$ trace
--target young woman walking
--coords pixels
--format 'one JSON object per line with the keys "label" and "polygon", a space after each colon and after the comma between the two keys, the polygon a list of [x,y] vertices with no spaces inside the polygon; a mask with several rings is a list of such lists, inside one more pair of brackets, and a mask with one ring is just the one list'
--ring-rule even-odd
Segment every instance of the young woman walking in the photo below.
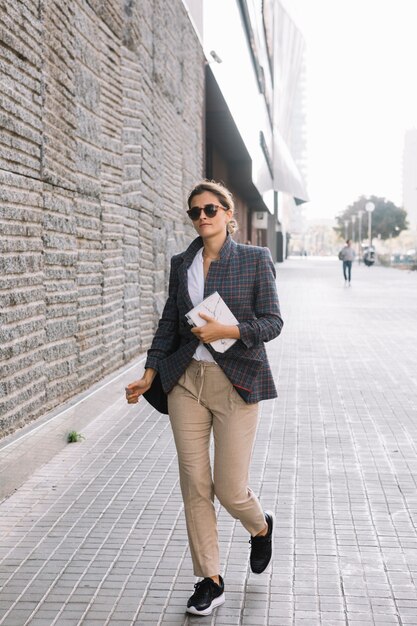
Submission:
{"label": "young woman walking", "polygon": [[[231,236],[235,226],[233,197],[226,187],[213,181],[202,181],[193,188],[188,197],[188,212],[198,236],[184,252],[172,257],[169,285],[169,295],[146,361],[144,376],[126,387],[126,396],[129,403],[135,403],[151,386],[158,372],[164,389],[168,394],[168,410],[178,456],[180,483],[184,504],[188,537],[195,576],[201,578],[187,604],[187,612],[199,615],[208,615],[225,600],[223,579],[220,573],[220,561],[214,495],[231,515],[240,521],[251,536],[250,566],[254,574],[263,572],[271,560],[274,517],[272,512],[264,512],[258,499],[248,485],[249,468],[258,419],[258,401],[276,397],[276,390],[263,343],[280,335],[283,324],[280,314],[275,278],[275,269],[268,249],[235,243]],[[224,325],[207,315],[200,314],[206,322],[205,326],[191,328],[185,316],[187,312],[217,290],[238,320],[238,325]],[[237,340],[225,353],[216,352],[210,344],[214,341],[228,338]],[[211,469],[209,452],[211,432],[214,440],[214,463]]]}

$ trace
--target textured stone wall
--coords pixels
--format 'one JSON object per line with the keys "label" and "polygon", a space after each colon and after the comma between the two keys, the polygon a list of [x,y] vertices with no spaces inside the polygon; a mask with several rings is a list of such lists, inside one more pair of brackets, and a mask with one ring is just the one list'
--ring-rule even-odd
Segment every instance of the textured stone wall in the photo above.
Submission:
{"label": "textured stone wall", "polygon": [[6,433],[41,414],[85,388],[147,348],[165,299],[170,256],[189,242],[192,232],[184,217],[186,191],[202,173],[204,73],[202,52],[181,0],[25,0],[1,3],[0,13],[0,325],[0,434]]}

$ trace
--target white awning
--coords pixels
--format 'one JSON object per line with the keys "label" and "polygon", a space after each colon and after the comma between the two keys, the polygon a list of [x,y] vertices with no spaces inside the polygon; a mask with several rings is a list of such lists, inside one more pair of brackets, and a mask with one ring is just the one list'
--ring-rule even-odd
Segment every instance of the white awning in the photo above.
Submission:
{"label": "white awning", "polygon": [[277,129],[274,129],[274,152],[273,159],[274,187],[275,191],[280,191],[292,195],[298,204],[309,201],[309,199],[304,181],[300,172],[296,164],[284,139]]}

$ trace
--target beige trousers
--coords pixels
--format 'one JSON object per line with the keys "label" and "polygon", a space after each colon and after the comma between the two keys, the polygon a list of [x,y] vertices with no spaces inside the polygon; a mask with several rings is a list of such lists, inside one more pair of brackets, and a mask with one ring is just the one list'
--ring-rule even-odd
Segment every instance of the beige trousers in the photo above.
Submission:
{"label": "beige trousers", "polygon": [[[220,574],[220,567],[217,524],[214,503],[214,494],[230,515],[240,521],[251,535],[256,535],[265,528],[265,517],[259,501],[248,485],[249,468],[258,419],[258,404],[246,404],[237,393],[217,363],[193,361],[168,396],[168,408],[178,456],[181,489],[184,502],[187,529],[195,576],[207,577]],[[214,439],[214,460],[212,473],[209,452],[211,431]]]}

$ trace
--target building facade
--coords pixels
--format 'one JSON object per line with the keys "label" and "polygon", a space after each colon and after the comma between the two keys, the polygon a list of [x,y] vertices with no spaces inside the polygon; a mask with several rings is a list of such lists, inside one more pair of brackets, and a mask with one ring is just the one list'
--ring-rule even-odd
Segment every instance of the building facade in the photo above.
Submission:
{"label": "building facade", "polygon": [[234,192],[240,226],[238,241],[269,246],[275,260],[284,260],[288,205],[306,199],[305,187],[287,141],[292,142],[288,84],[297,83],[300,60],[301,39],[293,28],[290,48],[286,43],[289,22],[280,15],[278,2],[250,0],[142,0],[136,3],[129,0],[44,0],[21,0],[1,5],[0,76],[2,90],[0,138],[0,437],[32,420],[92,385],[148,348],[165,301],[170,257],[189,243],[195,233],[185,213],[187,191],[203,176],[224,181]]}
{"label": "building facade", "polygon": [[181,0],[143,0],[139,3],[110,0],[104,3],[93,0],[21,0],[1,5],[2,40],[0,44],[2,100],[0,138],[0,309],[0,433],[4,434],[29,421],[81,391],[147,349],[165,299],[170,256],[188,243],[194,232],[185,213],[186,192],[203,173],[204,89],[204,53]]}
{"label": "building facade", "polygon": [[298,205],[308,199],[304,180],[299,165],[305,168],[305,142],[303,109],[304,69],[304,39],[282,5],[277,0],[187,0],[185,2],[204,49],[206,58],[206,155],[205,170],[207,176],[223,180],[232,190],[237,200],[240,226],[240,240],[270,247],[274,260],[281,261],[286,257],[286,247],[291,219]]}

